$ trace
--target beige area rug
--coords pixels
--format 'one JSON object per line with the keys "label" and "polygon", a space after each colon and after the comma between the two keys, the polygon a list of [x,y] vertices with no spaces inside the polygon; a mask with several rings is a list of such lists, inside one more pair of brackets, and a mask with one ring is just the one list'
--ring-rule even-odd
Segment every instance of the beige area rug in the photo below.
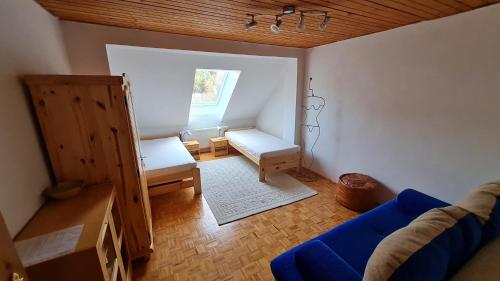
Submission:
{"label": "beige area rug", "polygon": [[278,173],[267,176],[266,183],[259,182],[258,177],[258,167],[254,163],[242,156],[237,156],[197,163],[201,173],[202,189],[203,195],[216,219],[217,223],[221,225],[268,210],[285,205],[316,195],[317,193],[294,178],[284,173]]}

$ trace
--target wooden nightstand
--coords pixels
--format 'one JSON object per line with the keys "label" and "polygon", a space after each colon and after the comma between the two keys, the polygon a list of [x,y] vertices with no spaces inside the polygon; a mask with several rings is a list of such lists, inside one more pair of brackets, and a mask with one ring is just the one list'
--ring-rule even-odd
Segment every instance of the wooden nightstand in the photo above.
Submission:
{"label": "wooden nightstand", "polygon": [[228,155],[228,151],[229,147],[227,139],[224,137],[218,137],[216,138],[211,138],[210,141],[211,152],[215,157],[220,156]]}
{"label": "wooden nightstand", "polygon": [[195,160],[200,160],[200,151],[199,142],[195,140],[193,140],[184,142],[183,143],[187,150],[188,150]]}

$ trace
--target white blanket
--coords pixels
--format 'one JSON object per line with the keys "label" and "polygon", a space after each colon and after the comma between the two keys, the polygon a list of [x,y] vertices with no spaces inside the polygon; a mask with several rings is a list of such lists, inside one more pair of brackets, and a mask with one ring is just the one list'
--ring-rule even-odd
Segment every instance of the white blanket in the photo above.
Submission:
{"label": "white blanket", "polygon": [[141,140],[140,144],[142,156],[144,157],[145,168],[146,172],[152,171],[165,173],[166,175],[187,171],[197,166],[196,161],[185,147],[178,137],[170,137],[168,138],[150,140]]}
{"label": "white blanket", "polygon": [[258,158],[262,156],[266,157],[275,156],[292,153],[300,150],[299,145],[291,144],[283,140],[269,134],[263,132],[256,129],[248,129],[250,130],[230,131],[226,132],[225,136],[229,140],[247,151],[254,156]]}

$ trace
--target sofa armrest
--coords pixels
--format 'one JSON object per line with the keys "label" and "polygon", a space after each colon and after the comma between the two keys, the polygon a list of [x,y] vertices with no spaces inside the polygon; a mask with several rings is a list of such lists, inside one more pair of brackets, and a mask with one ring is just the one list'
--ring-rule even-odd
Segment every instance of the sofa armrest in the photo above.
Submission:
{"label": "sofa armrest", "polygon": [[449,206],[449,204],[440,200],[425,194],[417,191],[413,189],[406,189],[400,193],[397,197],[397,203],[402,207],[417,216],[431,209],[435,208],[439,208]]}
{"label": "sofa armrest", "polygon": [[298,270],[302,278],[306,281],[333,281],[337,280],[342,281],[360,281],[363,277],[358,273],[329,247],[320,240],[313,240],[303,244],[303,246],[295,252],[295,259]]}

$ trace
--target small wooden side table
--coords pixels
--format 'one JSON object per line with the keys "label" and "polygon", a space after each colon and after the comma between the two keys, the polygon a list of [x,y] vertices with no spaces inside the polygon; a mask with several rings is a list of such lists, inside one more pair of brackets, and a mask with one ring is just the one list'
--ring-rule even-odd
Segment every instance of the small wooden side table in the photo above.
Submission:
{"label": "small wooden side table", "polygon": [[211,138],[210,141],[211,153],[212,153],[214,157],[228,155],[229,147],[228,140],[224,137],[219,137],[215,138]]}
{"label": "small wooden side table", "polygon": [[195,140],[190,140],[192,141],[187,141],[183,142],[183,143],[187,150],[188,150],[195,160],[200,160],[200,151],[199,142]]}

